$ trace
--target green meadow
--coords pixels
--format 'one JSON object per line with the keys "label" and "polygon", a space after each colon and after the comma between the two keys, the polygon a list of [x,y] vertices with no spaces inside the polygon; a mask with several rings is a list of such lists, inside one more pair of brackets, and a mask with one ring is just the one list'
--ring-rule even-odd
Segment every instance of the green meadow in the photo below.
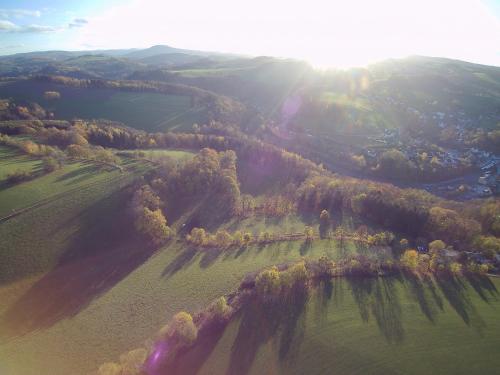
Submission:
{"label": "green meadow", "polygon": [[37,172],[41,167],[41,161],[21,154],[12,148],[0,145],[0,184],[10,174],[16,171]]}
{"label": "green meadow", "polygon": [[[53,374],[85,374],[107,361],[114,360],[123,352],[141,346],[179,310],[198,311],[217,297],[234,289],[246,274],[270,265],[299,259],[303,257],[317,258],[325,254],[338,258],[357,250],[353,244],[348,244],[341,250],[336,241],[324,240],[307,247],[300,241],[226,250],[199,250],[174,241],[159,251],[154,251],[133,236],[125,240],[118,240],[119,229],[111,237],[102,232],[113,233],[113,228],[103,219],[96,221],[101,211],[115,209],[118,216],[125,214],[119,208],[119,200],[112,204],[100,199],[90,215],[84,232],[74,234],[74,238],[84,245],[71,244],[65,248],[59,245],[64,250],[57,265],[42,274],[32,274],[32,278],[0,285],[0,297],[10,302],[0,313],[0,357],[6,373],[37,374],[44,371]],[[254,223],[257,228],[266,224]],[[29,248],[34,252],[36,245]],[[93,242],[99,239],[99,245]],[[89,232],[94,235],[83,235]]]}
{"label": "green meadow", "polygon": [[[192,107],[190,96],[170,95],[142,92],[130,92],[108,89],[84,88],[71,87],[50,83],[31,81],[14,81],[0,83],[0,97],[31,101],[36,102],[54,113],[56,118],[70,120],[74,118],[97,119],[104,119],[122,122],[132,127],[151,132],[173,130],[189,130],[194,123],[204,123],[206,112],[203,107]],[[57,100],[48,100],[43,97],[44,91],[59,91],[62,97]]]}
{"label": "green meadow", "polygon": [[333,374],[354,375],[368,374],[379,375],[437,375],[498,374],[500,359],[497,353],[500,342],[500,324],[498,317],[500,310],[499,279],[455,279],[423,280],[413,277],[390,278],[338,278],[320,285],[310,293],[296,293],[290,301],[281,304],[257,301],[251,301],[225,329],[205,333],[197,345],[181,354],[164,368],[165,373],[173,375],[207,375],[211,374],[244,375],[270,374],[307,375]]}

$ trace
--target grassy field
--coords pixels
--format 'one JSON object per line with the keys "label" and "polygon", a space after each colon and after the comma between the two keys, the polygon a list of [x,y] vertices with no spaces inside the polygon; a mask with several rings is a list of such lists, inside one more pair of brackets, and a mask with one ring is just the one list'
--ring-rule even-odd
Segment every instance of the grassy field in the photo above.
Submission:
{"label": "grassy field", "polygon": [[[14,211],[37,205],[33,209],[29,209],[0,224],[0,236],[2,240],[0,244],[0,284],[12,281],[48,270],[56,264],[60,256],[73,247],[85,236],[92,236],[92,232],[106,216],[105,208],[114,203],[115,207],[120,202],[113,202],[120,189],[132,181],[138,173],[146,168],[141,163],[137,163],[137,170],[130,165],[126,172],[107,171],[91,163],[73,163],[65,166],[61,169],[26,182],[0,189],[0,216],[6,216]],[[108,214],[108,220],[114,219],[114,215]],[[95,219],[98,212],[104,215]]]}
{"label": "grassy field", "polygon": [[154,254],[142,247],[133,249],[125,244],[101,252],[91,257],[81,258],[52,270],[39,279],[34,279],[29,287],[20,282],[6,287],[3,293],[11,302],[0,321],[0,358],[5,374],[84,374],[105,361],[115,360],[120,353],[140,346],[177,312],[183,309],[194,311],[202,308],[215,298],[234,289],[245,274],[271,264],[298,259],[303,256],[318,257],[326,253],[335,257],[342,256],[334,241],[321,241],[304,251],[303,243],[299,241],[223,252],[217,251],[198,251],[175,243]]}
{"label": "grassy field", "polygon": [[291,304],[262,306],[258,301],[251,304],[223,331],[209,334],[196,346],[181,356],[177,363],[167,367],[166,373],[173,375],[202,375],[215,374],[238,375],[264,374],[311,375],[329,374],[416,375],[478,374],[491,375],[497,374],[500,363],[497,353],[500,342],[500,302],[497,291],[500,286],[499,279],[477,281],[443,279],[438,281],[422,282],[414,278],[392,278],[350,279],[340,278],[319,287],[310,295],[296,295]]}
{"label": "grassy field", "polygon": [[18,170],[30,172],[36,172],[40,170],[41,166],[41,161],[18,153],[15,149],[8,147],[0,145],[0,185],[7,175]]}
{"label": "grassy field", "polygon": [[134,155],[138,153],[143,153],[144,155],[143,157],[149,160],[155,160],[156,158],[160,158],[165,156],[181,162],[192,158],[195,154],[194,152],[182,150],[155,149],[138,149],[134,150],[121,150],[116,152],[121,155],[125,154],[130,155]]}
{"label": "grassy field", "polygon": [[[191,99],[187,96],[169,95],[140,92],[129,92],[107,89],[90,89],[70,87],[50,83],[29,81],[17,81],[0,84],[0,97],[33,101],[54,112],[56,119],[72,119],[76,117],[87,119],[106,119],[123,122],[129,126],[152,132],[158,131],[190,129],[194,123],[204,123],[206,113],[204,108],[191,107]],[[44,91],[59,91],[62,97],[58,100],[47,100],[43,98]]]}

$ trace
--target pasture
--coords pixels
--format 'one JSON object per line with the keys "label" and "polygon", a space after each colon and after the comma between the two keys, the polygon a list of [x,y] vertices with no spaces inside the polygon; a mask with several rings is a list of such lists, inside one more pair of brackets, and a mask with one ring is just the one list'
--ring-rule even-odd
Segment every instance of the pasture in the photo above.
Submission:
{"label": "pasture", "polygon": [[21,373],[27,375],[43,373],[60,374],[85,374],[106,361],[115,360],[121,353],[143,345],[145,340],[151,337],[179,310],[196,311],[203,308],[215,298],[234,289],[246,273],[274,264],[299,259],[303,256],[317,258],[326,253],[334,257],[342,256],[334,241],[319,241],[305,251],[302,241],[275,244],[223,251],[217,250],[199,250],[174,242],[159,251],[155,252],[139,241],[131,238],[99,249],[86,256],[80,256],[58,266],[31,281],[13,283],[0,288],[0,295],[7,296],[11,302],[0,319],[0,359],[6,373]]}
{"label": "pasture", "polygon": [[31,158],[18,152],[13,148],[1,145],[0,146],[0,187],[3,181],[9,174],[19,170],[28,172],[35,173],[40,170],[41,166],[41,161],[37,159]]}
{"label": "pasture", "polygon": [[289,303],[264,303],[257,301],[250,302],[226,329],[207,333],[197,345],[182,354],[165,368],[166,373],[174,375],[207,375],[211,374],[244,375],[268,374],[273,375],[313,375],[328,374],[359,375],[363,374],[384,375],[440,375],[497,374],[500,362],[497,352],[500,341],[500,324],[498,317],[500,302],[498,291],[500,279],[453,279],[421,280],[415,277],[387,278],[338,278],[322,284],[309,294],[297,293]]}
{"label": "pasture", "polygon": [[[95,119],[106,119],[121,122],[135,128],[151,132],[174,130],[189,130],[194,123],[204,123],[206,118],[206,108],[191,105],[191,98],[187,96],[140,92],[130,92],[108,89],[84,88],[72,87],[50,83],[33,81],[13,81],[0,84],[0,97],[7,98],[12,98],[17,101],[30,101],[38,103],[53,113],[57,119],[70,120],[74,118]],[[62,98],[55,100],[48,100],[43,97],[44,91],[59,91]]]}

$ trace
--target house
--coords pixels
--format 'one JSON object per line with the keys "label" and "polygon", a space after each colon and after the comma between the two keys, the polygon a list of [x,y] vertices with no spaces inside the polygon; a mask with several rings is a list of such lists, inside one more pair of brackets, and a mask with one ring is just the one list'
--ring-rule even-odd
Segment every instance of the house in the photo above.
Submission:
{"label": "house", "polygon": [[417,246],[417,251],[420,253],[427,253],[428,251],[428,249],[424,246]]}
{"label": "house", "polygon": [[458,260],[459,256],[460,256],[460,252],[450,249],[445,249],[442,253],[442,257],[448,261],[454,261]]}

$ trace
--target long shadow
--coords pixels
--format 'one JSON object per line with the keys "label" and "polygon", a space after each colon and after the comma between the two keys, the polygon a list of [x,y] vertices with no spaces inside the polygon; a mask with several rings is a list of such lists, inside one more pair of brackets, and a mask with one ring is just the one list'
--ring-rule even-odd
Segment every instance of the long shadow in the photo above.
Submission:
{"label": "long shadow", "polygon": [[331,226],[331,222],[330,221],[324,222],[326,221],[321,221],[319,226],[319,230],[320,238],[325,239],[323,238],[327,238],[330,231]]}
{"label": "long shadow", "polygon": [[[150,257],[155,252],[153,248],[145,246],[140,238],[127,233],[134,233],[127,226],[126,217],[116,204],[123,206],[122,192],[118,192],[111,197],[106,198],[104,202],[98,202],[82,215],[82,230],[74,235],[73,240],[68,249],[60,258],[56,267],[41,278],[13,305],[5,313],[1,318],[4,322],[0,325],[6,329],[0,335],[9,338],[25,335],[36,330],[49,328],[61,320],[75,316],[93,300],[115,285]],[[106,211],[113,208],[117,210]]]}
{"label": "long shadow", "polygon": [[492,300],[498,300],[499,293],[495,285],[489,277],[476,274],[471,274],[469,273],[465,275],[467,280],[472,287],[482,300],[488,303]]}
{"label": "long shadow", "polygon": [[466,285],[461,278],[445,274],[436,277],[436,282],[444,296],[450,305],[460,317],[466,325],[473,327],[480,335],[482,332],[485,327],[485,323],[479,315],[469,297]]}
{"label": "long shadow", "polygon": [[404,340],[404,331],[402,323],[402,311],[398,295],[394,283],[398,282],[396,278],[364,277],[349,277],[345,279],[348,281],[354,299],[358,307],[361,318],[364,322],[368,322],[371,316],[374,318],[379,329],[389,343],[398,343]]}
{"label": "long shadow", "polygon": [[394,283],[397,281],[393,278],[377,278],[377,282],[375,284],[374,297],[374,302],[372,305],[372,313],[376,320],[378,326],[386,338],[389,343],[398,343],[403,341],[404,337],[404,331],[402,323],[402,311]]}
{"label": "long shadow", "polygon": [[296,288],[287,298],[279,297],[273,300],[263,301],[257,297],[247,303],[242,313],[238,332],[232,347],[230,361],[226,375],[245,375],[249,373],[258,351],[263,345],[272,340],[278,345],[279,360],[283,362],[293,362],[294,354],[298,350],[303,337],[304,323],[304,313],[309,294],[305,288]]}
{"label": "long shadow", "polygon": [[163,363],[161,365],[155,373],[174,375],[196,375],[215,349],[225,330],[226,326],[221,324],[217,325],[212,325],[198,333],[198,339],[195,345],[178,352],[173,356],[169,358]]}
{"label": "long shadow", "polygon": [[[404,279],[408,288],[411,298],[417,301],[421,311],[431,323],[435,323],[437,316],[438,310],[436,307],[436,303],[435,294],[431,297],[435,298],[429,298],[426,292],[429,284],[425,284],[423,280],[418,276],[411,272],[404,272]],[[437,305],[442,307],[442,302]],[[430,281],[433,286],[432,279]]]}
{"label": "long shadow", "polygon": [[312,241],[305,240],[301,245],[299,251],[300,255],[303,256],[307,254],[312,248]]}
{"label": "long shadow", "polygon": [[56,182],[62,182],[68,180],[73,180],[69,183],[73,184],[84,180],[92,177],[99,169],[97,165],[93,164],[90,164],[72,171],[66,173],[57,178]]}
{"label": "long shadow", "polygon": [[198,252],[195,248],[189,247],[184,250],[182,250],[178,256],[169,264],[167,266],[162,273],[162,276],[167,278],[172,276],[179,271],[188,266],[192,263],[195,257]]}
{"label": "long shadow", "polygon": [[433,278],[431,276],[428,276],[424,277],[423,281],[425,285],[428,289],[437,307],[442,311],[444,310],[443,299],[439,293],[435,283],[434,282]]}
{"label": "long shadow", "polygon": [[207,268],[215,262],[220,256],[224,251],[224,249],[218,247],[216,248],[212,248],[204,251],[203,255],[199,263],[201,268]]}

